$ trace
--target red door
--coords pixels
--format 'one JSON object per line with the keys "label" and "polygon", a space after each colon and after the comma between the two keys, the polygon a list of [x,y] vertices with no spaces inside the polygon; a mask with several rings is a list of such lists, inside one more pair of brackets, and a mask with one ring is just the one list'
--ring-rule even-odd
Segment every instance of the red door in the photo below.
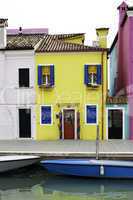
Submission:
{"label": "red door", "polygon": [[75,124],[74,126],[75,122],[75,111],[71,109],[72,110],[64,110],[64,139],[72,139],[76,138],[74,137],[75,133]]}

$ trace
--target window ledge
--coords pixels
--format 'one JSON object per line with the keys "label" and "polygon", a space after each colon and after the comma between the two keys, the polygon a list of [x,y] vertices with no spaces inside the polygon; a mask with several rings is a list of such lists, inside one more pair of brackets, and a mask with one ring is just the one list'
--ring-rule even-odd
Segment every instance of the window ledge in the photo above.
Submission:
{"label": "window ledge", "polygon": [[91,84],[87,84],[86,86],[90,88],[96,88],[100,87],[100,84],[93,84],[95,85]]}
{"label": "window ledge", "polygon": [[15,87],[15,89],[32,89],[36,87],[33,86],[29,86],[31,87]]}
{"label": "window ledge", "polygon": [[43,84],[38,87],[40,88],[53,88],[55,86],[47,85],[43,85]]}

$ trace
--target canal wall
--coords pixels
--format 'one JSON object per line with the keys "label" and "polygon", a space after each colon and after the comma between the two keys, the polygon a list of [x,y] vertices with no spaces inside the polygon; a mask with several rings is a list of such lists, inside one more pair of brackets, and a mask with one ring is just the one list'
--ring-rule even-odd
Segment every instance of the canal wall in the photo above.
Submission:
{"label": "canal wall", "polygon": [[[63,158],[95,158],[96,156],[96,142],[94,141],[70,140],[50,141],[44,141],[24,140],[0,140],[0,155],[19,154],[39,155],[40,157],[44,159]],[[110,141],[100,141],[99,144],[99,159],[112,159],[129,160],[133,160],[133,142],[130,140],[112,140]]]}

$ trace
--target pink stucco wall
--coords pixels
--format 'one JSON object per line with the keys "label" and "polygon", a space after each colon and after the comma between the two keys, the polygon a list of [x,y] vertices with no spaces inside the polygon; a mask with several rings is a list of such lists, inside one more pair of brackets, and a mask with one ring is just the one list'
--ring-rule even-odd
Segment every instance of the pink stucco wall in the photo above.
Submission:
{"label": "pink stucco wall", "polygon": [[129,129],[130,133],[130,139],[133,139],[133,17],[127,17],[127,18],[123,24],[123,25],[119,27],[118,38],[118,69],[117,88],[117,94],[120,95],[127,95],[128,99],[129,111],[129,119],[130,125]]}
{"label": "pink stucco wall", "polygon": [[129,48],[127,54],[128,52],[128,70],[127,68],[128,76],[128,84],[129,88],[127,96],[128,96],[129,109],[129,113],[130,127],[130,139],[133,139],[133,17],[128,17],[129,29]]}

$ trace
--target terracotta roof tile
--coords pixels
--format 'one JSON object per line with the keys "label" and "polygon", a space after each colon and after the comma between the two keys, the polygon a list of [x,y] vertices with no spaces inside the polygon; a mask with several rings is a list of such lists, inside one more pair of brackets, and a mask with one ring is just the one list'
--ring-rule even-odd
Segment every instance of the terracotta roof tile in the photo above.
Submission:
{"label": "terracotta roof tile", "polygon": [[40,40],[44,38],[44,36],[47,36],[47,48],[49,49],[53,47],[54,48],[53,44],[51,42],[51,46],[50,43],[52,37],[55,40],[62,40],[66,38],[72,38],[70,37],[81,36],[85,34],[83,33],[71,34],[62,34],[52,35],[48,35],[45,33],[38,33],[32,34],[34,33],[29,34],[23,33],[25,34],[19,33],[15,34],[14,32],[14,34],[10,34],[10,31],[7,36],[7,45],[6,49],[12,50],[17,49],[31,49],[31,48],[33,49]]}
{"label": "terracotta roof tile", "polygon": [[39,34],[35,33],[37,34],[25,34],[7,35],[7,45],[6,49],[8,50],[21,49],[36,49],[37,52],[71,52],[94,51],[100,51],[104,50],[107,51],[107,49],[105,49],[98,47],[93,47],[87,46],[80,44],[72,43],[68,43],[63,40],[66,38],[70,38],[84,35],[84,33],[70,34],[59,34],[55,35],[43,34]]}
{"label": "terracotta roof tile", "polygon": [[95,51],[100,51],[104,50],[106,51],[109,50],[105,48],[95,47],[86,46],[81,44],[71,43],[64,42],[63,40],[58,39],[58,36],[52,35],[45,35],[41,43],[37,49],[36,48],[36,52],[72,52],[72,51],[76,52],[80,52]]}
{"label": "terracotta roof tile", "polygon": [[7,45],[6,49],[21,49],[28,48],[32,49],[31,48],[33,49],[38,42],[45,36],[41,34],[37,34],[27,35],[18,34],[16,35],[8,35],[7,38]]}

